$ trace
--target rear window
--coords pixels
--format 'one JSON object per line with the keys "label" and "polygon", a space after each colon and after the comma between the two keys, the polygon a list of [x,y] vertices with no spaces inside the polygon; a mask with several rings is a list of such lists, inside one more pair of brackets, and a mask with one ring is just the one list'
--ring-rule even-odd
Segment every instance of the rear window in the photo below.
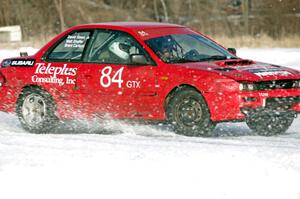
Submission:
{"label": "rear window", "polygon": [[91,32],[86,31],[88,32],[77,32],[70,34],[63,40],[52,50],[48,56],[48,59],[53,60],[77,60],[77,61],[82,59],[83,53],[84,50],[88,40],[90,39],[90,36]]}

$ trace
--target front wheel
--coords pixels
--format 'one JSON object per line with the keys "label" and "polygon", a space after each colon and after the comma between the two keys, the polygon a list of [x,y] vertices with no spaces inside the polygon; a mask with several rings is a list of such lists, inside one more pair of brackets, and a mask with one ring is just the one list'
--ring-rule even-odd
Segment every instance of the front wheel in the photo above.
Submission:
{"label": "front wheel", "polygon": [[31,132],[36,133],[44,133],[49,131],[55,127],[58,123],[58,119],[55,114],[56,107],[51,95],[47,92],[39,88],[34,87],[30,87],[24,89],[19,96],[16,107],[16,112],[21,124],[22,124],[23,128]]}
{"label": "front wheel", "polygon": [[187,88],[182,88],[177,91],[170,100],[167,106],[166,112],[169,123],[173,126],[176,133],[181,134],[188,136],[211,136],[215,125],[210,119],[210,114],[207,106],[204,99],[200,93],[193,89]]}
{"label": "front wheel", "polygon": [[265,111],[267,112],[253,114],[252,116],[247,117],[246,122],[246,123],[250,129],[257,133],[257,134],[265,136],[269,136],[279,134],[286,132],[291,125],[293,123],[295,114],[292,112],[285,112],[269,111]]}

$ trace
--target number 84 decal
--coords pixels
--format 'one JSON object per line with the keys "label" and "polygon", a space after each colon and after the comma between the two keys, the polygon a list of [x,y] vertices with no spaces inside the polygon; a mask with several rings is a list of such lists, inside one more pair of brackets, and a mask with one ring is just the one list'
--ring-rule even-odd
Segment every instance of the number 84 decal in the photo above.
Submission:
{"label": "number 84 decal", "polygon": [[[124,67],[121,68],[116,71],[112,77],[112,70],[113,70],[111,66],[106,66],[101,70],[100,85],[105,88],[107,88],[111,86],[113,84],[118,84],[118,88],[122,88],[123,83],[124,81],[122,78]],[[129,88],[140,88],[140,81],[132,81],[128,80],[130,81],[126,81],[126,87]]]}

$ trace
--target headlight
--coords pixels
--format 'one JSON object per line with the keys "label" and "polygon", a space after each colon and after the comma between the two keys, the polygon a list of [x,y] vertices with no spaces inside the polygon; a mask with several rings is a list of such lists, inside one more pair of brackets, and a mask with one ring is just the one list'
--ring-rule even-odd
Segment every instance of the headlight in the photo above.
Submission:
{"label": "headlight", "polygon": [[240,91],[254,91],[255,89],[255,85],[252,83],[240,83],[239,87]]}
{"label": "headlight", "polygon": [[210,87],[210,91],[220,92],[229,91],[237,91],[239,88],[239,83],[234,80],[230,79],[222,78],[218,79],[216,79],[214,80],[215,86]]}

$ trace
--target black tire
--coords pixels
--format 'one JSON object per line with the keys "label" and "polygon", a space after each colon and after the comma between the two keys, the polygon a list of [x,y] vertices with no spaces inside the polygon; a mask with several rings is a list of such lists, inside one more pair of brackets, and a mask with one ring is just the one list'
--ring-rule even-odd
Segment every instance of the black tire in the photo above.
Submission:
{"label": "black tire", "polygon": [[285,133],[291,125],[293,123],[295,114],[292,112],[286,112],[266,111],[268,112],[261,113],[257,113],[247,117],[246,122],[249,128],[258,134],[264,136],[270,136]]}
{"label": "black tire", "polygon": [[39,88],[35,87],[28,87],[23,90],[19,96],[17,101],[16,108],[16,112],[20,122],[24,129],[30,132],[35,133],[44,133],[48,132],[52,129],[57,125],[59,120],[55,114],[56,108],[54,101],[51,95],[47,92]]}
{"label": "black tire", "polygon": [[167,105],[166,112],[168,121],[173,127],[176,133],[188,136],[212,136],[212,132],[215,126],[215,124],[211,121],[210,116],[209,110],[204,99],[200,93],[195,90],[191,88],[179,88],[173,95],[169,101]]}

